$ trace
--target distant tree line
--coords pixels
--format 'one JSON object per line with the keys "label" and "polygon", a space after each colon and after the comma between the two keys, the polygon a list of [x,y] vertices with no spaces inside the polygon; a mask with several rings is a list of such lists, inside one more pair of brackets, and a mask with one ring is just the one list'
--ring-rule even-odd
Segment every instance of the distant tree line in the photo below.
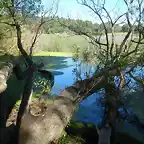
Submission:
{"label": "distant tree line", "polygon": [[[67,33],[71,33],[71,31],[64,25],[67,25],[71,27],[77,28],[78,26],[78,29],[82,29],[80,30],[90,34],[99,34],[100,31],[100,34],[103,30],[104,31],[103,25],[102,24],[94,23],[90,22],[92,21],[84,20],[86,21],[78,19],[75,20],[75,19],[55,17],[55,18],[47,23],[44,24],[41,31],[43,32],[41,33],[47,33],[45,34],[54,33],[62,33],[66,32]],[[124,24],[122,25],[116,24],[114,28],[114,31],[118,33],[121,32],[128,32],[129,28],[128,24]],[[27,23],[28,25],[33,24],[38,22],[36,21],[40,18],[36,18],[34,19],[30,18],[29,22],[28,20]],[[107,28],[109,34],[110,32],[111,34],[111,26],[109,22],[106,22],[105,24]],[[137,31],[137,27],[135,24],[134,32],[136,33]],[[48,19],[50,18],[45,18]]]}

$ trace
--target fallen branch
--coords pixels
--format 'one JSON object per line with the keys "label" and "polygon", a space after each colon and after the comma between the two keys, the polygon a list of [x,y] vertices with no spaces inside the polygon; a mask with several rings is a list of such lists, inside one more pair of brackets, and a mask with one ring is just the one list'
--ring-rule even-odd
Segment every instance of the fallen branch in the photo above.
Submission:
{"label": "fallen branch", "polygon": [[[22,119],[21,127],[20,132],[20,144],[30,144],[34,143],[37,144],[41,143],[45,144],[50,143],[54,141],[56,141],[62,136],[62,132],[70,120],[74,112],[77,105],[83,100],[89,96],[93,93],[97,92],[99,90],[104,87],[105,83],[105,72],[109,72],[111,75],[110,71],[104,70],[100,72],[90,78],[84,80],[78,81],[71,86],[68,87],[63,90],[52,104],[48,104],[46,112],[43,114],[38,115],[40,116],[35,116],[30,113],[27,111]],[[103,74],[102,76],[102,72],[104,72]]]}

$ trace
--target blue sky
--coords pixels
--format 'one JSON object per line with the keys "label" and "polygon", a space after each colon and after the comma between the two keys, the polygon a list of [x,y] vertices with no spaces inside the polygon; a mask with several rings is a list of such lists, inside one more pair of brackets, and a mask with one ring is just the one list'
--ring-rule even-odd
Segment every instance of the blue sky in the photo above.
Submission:
{"label": "blue sky", "polygon": [[[86,7],[79,4],[78,4],[76,0],[60,0],[59,5],[58,11],[57,15],[61,17],[68,17],[76,19],[89,20],[93,22],[98,22],[99,24],[99,20],[95,17],[94,17],[92,12],[87,8]],[[111,10],[115,11],[111,13],[112,16],[120,14],[124,12],[125,10],[125,6],[123,0],[106,0],[106,3],[105,7],[106,7],[108,11],[113,11]],[[45,8],[46,9],[50,8],[52,4],[51,0],[42,0],[43,3]],[[95,1],[99,1],[98,0],[95,0]],[[103,0],[99,0],[100,1],[101,1]]]}

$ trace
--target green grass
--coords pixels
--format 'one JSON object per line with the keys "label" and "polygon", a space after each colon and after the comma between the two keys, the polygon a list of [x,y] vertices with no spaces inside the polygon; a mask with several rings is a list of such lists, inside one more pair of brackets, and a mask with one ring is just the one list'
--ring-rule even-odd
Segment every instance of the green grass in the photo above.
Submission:
{"label": "green grass", "polygon": [[[58,35],[56,34],[41,34],[38,38],[33,49],[34,54],[35,53],[45,51],[50,51],[55,52],[59,51],[60,52],[64,52],[68,53],[73,51],[74,44],[75,45],[76,45],[80,47],[80,48],[84,48],[88,46],[88,42],[83,36],[75,35],[70,36],[65,34]],[[28,52],[33,40],[33,35],[34,37],[35,33],[32,33],[28,30],[24,30],[22,34],[22,41],[24,49]],[[17,45],[17,41],[16,37],[14,37],[12,38],[6,39],[6,41],[5,43],[7,47],[7,51],[6,48],[5,48],[4,52],[9,51],[9,53],[12,49],[13,47],[13,52],[12,50],[11,54],[16,54],[17,56],[18,52]],[[11,49],[9,48],[12,47]]]}
{"label": "green grass", "polygon": [[84,37],[75,35],[73,36],[65,36],[63,33],[61,36],[54,34],[42,34],[39,38],[38,40],[38,44],[41,50],[42,48],[44,51],[48,49],[51,49],[51,51],[57,50],[58,49],[59,51],[66,52],[71,52],[72,50],[73,45],[76,45],[74,44],[81,46],[79,47],[83,47],[87,44],[89,43],[85,40],[85,38]]}
{"label": "green grass", "polygon": [[95,139],[93,140],[95,144],[97,139],[96,134],[96,129],[94,125],[93,124],[89,124],[80,122],[73,122],[71,121],[68,125],[65,130],[66,131],[62,137],[60,138],[59,143],[60,144],[84,144],[88,142],[88,140],[90,144],[93,141],[90,141],[90,139]]}
{"label": "green grass", "polygon": [[[65,34],[58,35],[56,34],[41,34],[38,38],[34,48],[35,53],[36,52],[47,51],[58,52],[56,51],[63,52],[72,52],[73,47],[74,45],[78,45],[78,46],[83,48],[87,46],[88,45],[88,41],[86,41],[86,40],[83,36],[75,35],[69,36]],[[26,48],[27,51],[32,42],[32,39],[35,34],[30,32],[30,31],[27,30],[23,32],[23,38],[22,36],[24,48]],[[16,41],[15,42],[16,44]]]}
{"label": "green grass", "polygon": [[[75,46],[79,47],[81,52],[82,51],[89,47],[89,45],[88,41],[85,36],[75,35],[69,36],[64,33],[59,35],[55,34],[41,34],[38,38],[36,44],[35,43],[33,54],[37,56],[62,56],[67,57],[72,56],[72,52],[73,52]],[[27,52],[28,50],[29,52],[29,48],[32,42],[32,39],[35,34],[30,32],[31,31],[26,30],[23,32],[23,36],[22,38],[23,42],[23,46]],[[119,32],[121,33],[115,33],[116,36],[125,36],[126,34],[127,33],[123,33]],[[14,39],[13,43],[16,44],[16,39]],[[109,38],[111,35],[111,33],[108,33]],[[105,40],[103,39],[100,41],[105,42]],[[111,42],[111,37],[110,40]],[[60,53],[57,53],[58,52]]]}
{"label": "green grass", "polygon": [[84,139],[80,138],[82,137],[72,136],[73,135],[69,136],[71,135],[67,135],[62,137],[59,139],[59,144],[84,144],[85,143]]}
{"label": "green grass", "polygon": [[72,53],[70,52],[49,52],[41,51],[43,52],[39,52],[33,55],[36,56],[50,56],[63,57],[71,57],[72,55]]}
{"label": "green grass", "polygon": [[[75,46],[79,47],[81,52],[90,46],[88,41],[85,36],[76,35],[70,36],[68,36],[64,34],[59,35],[55,34],[41,34],[39,38],[35,47],[38,53],[38,55],[47,56],[45,55],[58,56],[71,56]],[[127,33],[123,33],[119,32],[121,33],[115,33],[115,41],[118,43],[120,43],[123,39],[126,34]],[[110,43],[111,41],[111,33],[108,33],[109,39]],[[103,39],[102,38],[101,42],[105,42],[107,40]],[[51,51],[51,53],[46,53],[46,51]],[[59,53],[55,52],[57,51],[61,52]],[[45,52],[42,52],[43,51]],[[64,52],[66,53],[63,53]]]}
{"label": "green grass", "polygon": [[[34,55],[43,56],[49,56],[47,55],[54,56],[63,56],[67,57],[72,55],[71,53],[73,52],[74,46],[78,46],[80,49],[82,51],[89,46],[88,40],[86,40],[85,36],[75,35],[69,36],[64,33],[62,34],[58,34],[60,35],[54,34],[41,34],[38,38],[36,44],[35,44],[33,53],[37,53]],[[35,33],[32,33],[28,30],[24,30],[22,36],[23,46],[25,49],[25,50],[29,52],[29,47],[31,46],[33,35],[34,37]],[[16,42],[16,37],[15,39],[14,37],[12,42],[8,42],[10,43],[9,47],[11,47],[14,45],[15,45],[15,49],[17,49]],[[127,33],[123,33],[119,32],[121,33],[115,33],[116,36],[125,36],[126,34]],[[111,35],[111,33],[108,33],[109,38]],[[102,42],[105,42],[104,38],[103,40],[102,38]],[[47,53],[48,51],[52,51],[48,53]],[[6,44],[8,43],[6,40]],[[57,53],[57,51],[59,52],[61,53]],[[111,42],[111,37],[110,40]]]}
{"label": "green grass", "polygon": [[[115,35],[120,36],[118,35],[122,36],[127,34],[127,32],[118,32],[114,33]],[[109,33],[107,34],[111,36],[113,34],[111,33]]]}

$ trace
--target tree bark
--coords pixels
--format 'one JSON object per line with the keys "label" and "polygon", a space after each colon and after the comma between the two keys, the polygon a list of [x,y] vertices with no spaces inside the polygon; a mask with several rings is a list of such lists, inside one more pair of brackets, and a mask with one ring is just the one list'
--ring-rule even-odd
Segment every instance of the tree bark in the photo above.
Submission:
{"label": "tree bark", "polygon": [[108,124],[100,130],[97,128],[98,133],[99,137],[99,139],[98,144],[110,144],[111,130],[111,128]]}
{"label": "tree bark", "polygon": [[[71,86],[63,90],[53,103],[54,104],[48,104],[47,109],[45,113],[37,116],[32,115],[29,111],[26,111],[22,119],[21,127],[20,132],[20,139],[19,144],[37,144],[41,143],[46,144],[56,141],[62,136],[62,133],[64,129],[70,120],[74,112],[76,106],[82,101],[90,95],[96,92],[102,88],[104,88],[106,83],[105,76],[106,73],[113,74],[115,75],[113,70],[115,67],[109,69],[105,69],[99,72],[90,78],[84,80],[78,81]],[[102,131],[99,135],[102,139],[104,138],[105,140],[105,138]]]}
{"label": "tree bark", "polygon": [[7,86],[7,81],[13,70],[14,65],[12,63],[9,63],[5,64],[5,65],[1,67],[0,72],[0,93],[4,92],[6,90]]}
{"label": "tree bark", "polygon": [[[60,93],[60,94],[53,103],[48,105],[46,113],[39,116],[35,116],[31,115],[32,114],[27,111],[25,114],[22,120],[21,128],[20,133],[20,144],[37,144],[41,143],[46,144],[56,141],[62,136],[62,133],[64,129],[70,120],[74,112],[76,105],[80,103],[79,102],[83,100],[82,96],[86,97],[89,96],[93,92],[100,89],[102,84],[104,83],[104,77],[99,78],[101,79],[93,80],[93,78],[83,80],[83,81],[76,82],[73,86],[68,87]],[[83,89],[84,85],[82,86],[85,82],[85,86],[95,88],[90,92],[85,89]],[[74,101],[79,98],[82,99],[78,102]],[[82,88],[78,95],[78,92],[80,87]]]}

